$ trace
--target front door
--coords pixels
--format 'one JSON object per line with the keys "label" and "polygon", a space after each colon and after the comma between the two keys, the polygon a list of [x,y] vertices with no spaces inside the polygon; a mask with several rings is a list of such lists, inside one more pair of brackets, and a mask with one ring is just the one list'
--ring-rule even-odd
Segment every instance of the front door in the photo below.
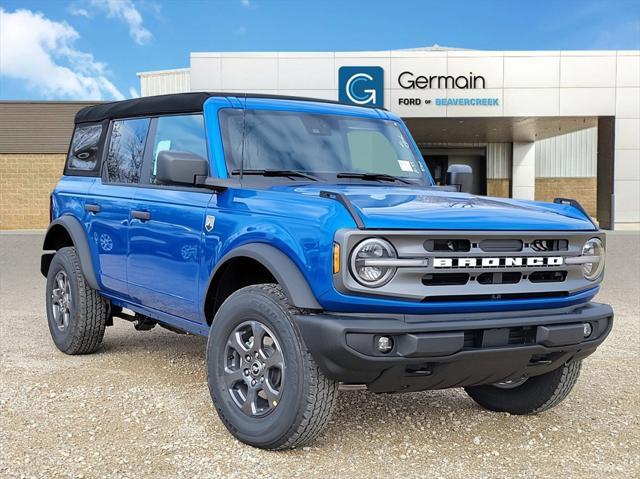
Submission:
{"label": "front door", "polygon": [[205,224],[206,209],[212,197],[211,191],[161,184],[155,179],[155,162],[160,151],[169,150],[194,153],[207,159],[207,151],[202,114],[165,116],[154,119],[152,124],[148,154],[145,159],[140,187],[136,189],[129,233],[129,252],[127,265],[129,289],[132,299],[141,305],[194,321],[199,321],[198,283]]}

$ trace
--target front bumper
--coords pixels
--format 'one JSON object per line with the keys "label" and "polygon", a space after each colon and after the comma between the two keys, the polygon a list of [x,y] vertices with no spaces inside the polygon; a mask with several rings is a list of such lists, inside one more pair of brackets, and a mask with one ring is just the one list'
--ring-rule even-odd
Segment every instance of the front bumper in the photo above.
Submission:
{"label": "front bumper", "polygon": [[[327,376],[345,383],[365,384],[375,392],[410,391],[488,384],[510,379],[540,375],[555,369],[569,361],[581,359],[593,353],[611,331],[613,320],[613,310],[609,305],[593,303],[556,310],[546,310],[492,313],[433,315],[426,316],[414,315],[315,314],[297,315],[296,320],[309,351]],[[394,349],[383,355],[375,346],[380,336],[392,337]],[[592,331],[588,337],[584,337],[584,323],[590,323]]]}

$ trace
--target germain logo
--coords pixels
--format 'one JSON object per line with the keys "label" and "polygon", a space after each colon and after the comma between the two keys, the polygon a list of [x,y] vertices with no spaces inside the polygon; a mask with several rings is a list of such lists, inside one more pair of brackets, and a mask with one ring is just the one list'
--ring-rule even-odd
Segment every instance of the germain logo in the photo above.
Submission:
{"label": "germain logo", "polygon": [[484,268],[499,267],[524,267],[553,266],[562,266],[564,262],[564,257],[486,257],[482,258],[433,258],[433,268],[476,268],[480,267]]}
{"label": "germain logo", "polygon": [[339,100],[344,103],[365,106],[383,107],[384,103],[384,72],[382,67],[376,66],[345,66],[339,68]]}
{"label": "germain logo", "polygon": [[472,72],[469,72],[468,76],[460,75],[455,77],[451,75],[416,75],[409,71],[403,71],[398,77],[398,83],[401,88],[406,89],[475,89],[486,88],[485,78],[481,75],[476,75]]}

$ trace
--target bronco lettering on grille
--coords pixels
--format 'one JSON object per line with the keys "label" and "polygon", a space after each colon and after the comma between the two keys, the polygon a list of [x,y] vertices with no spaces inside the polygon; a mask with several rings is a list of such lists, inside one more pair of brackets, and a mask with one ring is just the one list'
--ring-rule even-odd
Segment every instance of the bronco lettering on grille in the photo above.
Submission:
{"label": "bronco lettering on grille", "polygon": [[564,264],[564,257],[489,257],[479,258],[467,257],[465,258],[433,258],[433,268],[475,268],[520,267],[553,266],[560,266]]}

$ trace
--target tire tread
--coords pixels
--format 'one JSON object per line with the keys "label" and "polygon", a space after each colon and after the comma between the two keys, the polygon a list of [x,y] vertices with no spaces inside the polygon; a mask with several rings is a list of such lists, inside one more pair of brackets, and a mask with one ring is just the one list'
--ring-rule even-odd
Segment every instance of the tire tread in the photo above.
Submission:
{"label": "tire tread", "polygon": [[[306,401],[306,405],[302,415],[302,420],[295,430],[291,432],[286,441],[282,444],[275,447],[276,450],[290,449],[304,445],[316,439],[330,420],[337,401],[338,391],[338,383],[324,376],[308,351],[294,322],[292,322],[302,349],[306,357],[307,370],[305,374],[309,384],[309,391]],[[277,299],[286,314],[292,317],[296,314],[300,314],[301,310],[290,305],[281,287],[276,284],[262,284],[250,287],[261,291],[265,294]]]}
{"label": "tire tread", "polygon": [[581,368],[581,361],[574,361],[563,365],[557,369],[540,376],[534,376],[521,385],[513,389],[501,389],[492,385],[487,385],[466,387],[465,391],[476,403],[489,410],[500,412],[507,412],[518,415],[533,415],[547,410],[557,405],[567,397],[577,382]]}
{"label": "tire tread", "polygon": [[74,302],[76,319],[71,344],[63,350],[66,354],[75,355],[93,353],[100,345],[104,336],[108,311],[108,302],[88,285],[83,275],[78,257],[74,247],[64,247],[57,251],[56,256],[63,256],[70,262],[72,270],[66,273],[74,276],[77,282],[78,296]]}
{"label": "tire tread", "polygon": [[[300,333],[294,321],[290,321],[303,355],[304,375],[306,393],[303,406],[299,420],[294,423],[289,431],[274,443],[260,446],[266,449],[279,450],[296,448],[312,441],[318,437],[329,421],[337,402],[338,390],[338,383],[326,377],[318,367],[305,345]],[[273,299],[282,310],[283,314],[291,318],[303,311],[290,305],[281,287],[276,284],[259,284],[242,288],[231,295],[227,300],[238,294],[246,294],[249,290]],[[231,432],[236,431],[235,427],[224,414],[220,407],[216,406],[220,417]]]}

